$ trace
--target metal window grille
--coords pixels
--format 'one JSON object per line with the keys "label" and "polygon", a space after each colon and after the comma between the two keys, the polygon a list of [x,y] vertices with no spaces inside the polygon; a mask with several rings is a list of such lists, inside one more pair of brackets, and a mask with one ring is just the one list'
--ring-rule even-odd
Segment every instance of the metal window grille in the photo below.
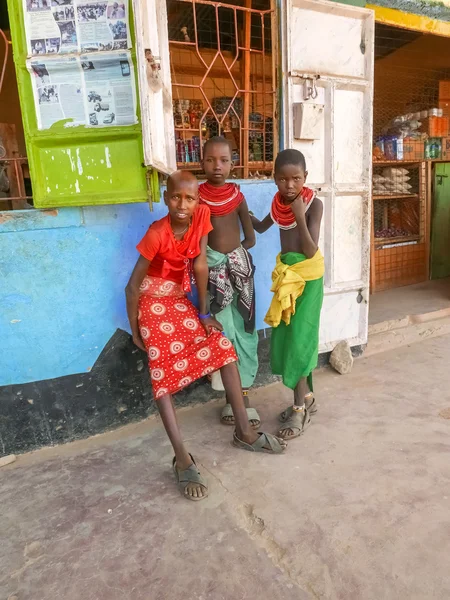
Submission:
{"label": "metal window grille", "polygon": [[222,3],[206,0],[168,0],[168,19],[174,118],[178,167],[201,173],[200,163],[203,144],[210,136],[223,135],[231,143],[235,165],[233,177],[266,177],[272,174],[276,135],[276,94],[272,23],[274,12],[269,0],[250,0]]}
{"label": "metal window grille", "polygon": [[[13,136],[13,130],[8,131],[7,123],[5,128],[1,127],[0,132],[0,210],[4,210],[30,208],[29,202],[32,198],[31,193],[31,188],[27,190],[26,179],[24,175],[28,174],[28,161],[26,157],[17,156],[18,152],[12,148],[16,147],[15,139]],[[2,58],[0,61],[0,93],[6,95],[7,91],[4,87],[5,76],[10,53],[9,49],[10,43],[7,36],[4,31],[0,29],[0,50]],[[8,138],[3,139],[2,132],[6,137],[6,134],[10,134]]]}

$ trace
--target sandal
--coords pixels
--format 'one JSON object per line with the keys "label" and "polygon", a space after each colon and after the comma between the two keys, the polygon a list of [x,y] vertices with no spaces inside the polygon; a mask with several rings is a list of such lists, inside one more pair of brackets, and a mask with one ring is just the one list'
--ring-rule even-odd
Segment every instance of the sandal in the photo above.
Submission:
{"label": "sandal", "polygon": [[306,428],[310,425],[311,421],[310,413],[308,409],[296,410],[291,406],[280,414],[279,419],[285,426],[278,431],[279,435],[283,431],[290,429],[295,432],[282,439],[287,440],[295,438],[303,434]]}
{"label": "sandal", "polygon": [[[190,454],[193,463],[185,470],[179,471],[176,466],[176,457],[174,457],[172,463],[175,476],[176,477],[179,489],[183,496],[188,499],[194,501],[199,501],[205,499],[208,495],[208,489],[206,481],[201,475],[197,467],[193,456]],[[195,497],[186,493],[186,490],[189,483],[199,483],[204,489],[204,495],[200,497]]]}
{"label": "sandal", "polygon": [[305,405],[311,416],[317,413],[317,406],[313,392],[309,392],[305,397]]}
{"label": "sandal", "polygon": [[270,434],[263,432],[257,432],[260,434],[256,441],[252,444],[249,444],[241,440],[237,437],[236,432],[234,432],[233,439],[233,445],[238,448],[254,452],[263,452],[273,454],[279,454],[283,453],[287,446],[284,440]]}
{"label": "sandal", "polygon": [[[225,425],[230,425],[234,426],[235,424],[233,412],[231,405],[227,402],[222,409],[221,414],[221,423]],[[254,429],[258,429],[261,423],[260,416],[255,408],[246,408],[248,419],[250,421],[258,421],[250,426]],[[232,420],[228,419],[233,416]]]}

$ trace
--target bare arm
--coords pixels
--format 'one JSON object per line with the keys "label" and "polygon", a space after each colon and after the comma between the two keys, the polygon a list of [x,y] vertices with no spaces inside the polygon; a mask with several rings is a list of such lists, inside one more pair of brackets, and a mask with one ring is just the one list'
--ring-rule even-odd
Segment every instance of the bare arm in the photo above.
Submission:
{"label": "bare arm", "polygon": [[302,249],[307,258],[312,258],[316,253],[318,249],[318,244],[321,222],[323,214],[323,203],[316,197],[309,208],[307,217],[306,218],[305,207],[303,200],[299,197],[292,203],[291,207],[296,219],[298,229],[302,242]]}
{"label": "bare arm", "polygon": [[[202,315],[206,315],[208,310],[207,305],[207,292],[209,272],[206,255],[208,236],[202,236],[200,243],[200,255],[196,258],[194,260],[193,268],[197,286],[199,305],[199,313]],[[222,326],[215,318],[211,317],[203,318],[202,317],[201,322],[207,334],[209,334],[211,327],[220,331],[224,330]]]}
{"label": "bare arm", "polygon": [[127,312],[132,334],[133,342],[142,350],[147,351],[140,335],[138,321],[138,314],[139,290],[141,284],[144,278],[147,273],[150,262],[142,256],[140,256],[135,266],[128,283],[125,289]]}
{"label": "bare arm", "polygon": [[208,278],[209,272],[207,263],[206,252],[208,236],[202,236],[200,243],[200,255],[194,259],[193,268],[197,285],[199,304],[199,310],[200,314],[207,314],[207,294]]}
{"label": "bare arm", "polygon": [[247,250],[253,247],[256,242],[256,238],[252,222],[248,208],[247,202],[244,200],[240,204],[238,212],[239,216],[241,222],[244,235],[244,239],[242,242],[242,246]]}
{"label": "bare arm", "polygon": [[261,234],[268,230],[273,224],[273,221],[271,216],[270,213],[262,220],[257,219],[253,214],[250,214],[251,221],[254,229],[256,232]]}

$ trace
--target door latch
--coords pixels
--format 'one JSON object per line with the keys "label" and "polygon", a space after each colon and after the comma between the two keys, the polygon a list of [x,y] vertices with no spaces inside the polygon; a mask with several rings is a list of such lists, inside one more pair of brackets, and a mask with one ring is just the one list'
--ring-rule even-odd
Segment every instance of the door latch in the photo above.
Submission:
{"label": "door latch", "polygon": [[448,178],[448,175],[436,175],[437,183],[437,185],[442,185],[443,183],[442,179],[444,178]]}
{"label": "door latch", "polygon": [[306,78],[304,84],[304,100],[315,99],[317,98],[318,94],[317,88],[316,85],[316,77],[312,77],[310,78]]}
{"label": "door latch", "polygon": [[300,75],[299,77],[304,80],[303,87],[303,99],[305,100],[316,99],[318,95],[318,91],[316,86],[316,82],[320,77],[320,75]]}

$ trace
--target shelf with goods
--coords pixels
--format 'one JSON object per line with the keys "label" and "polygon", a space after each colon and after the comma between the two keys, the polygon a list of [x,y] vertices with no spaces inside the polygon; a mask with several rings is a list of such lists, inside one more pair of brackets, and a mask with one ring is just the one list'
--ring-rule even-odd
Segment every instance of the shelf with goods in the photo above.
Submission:
{"label": "shelf with goods", "polygon": [[[237,104],[236,114],[231,110],[219,126],[217,119],[204,111],[202,101],[174,101],[175,129],[177,162],[179,169],[192,168],[199,164],[201,156],[201,148],[209,138],[220,135],[227,139],[232,150],[232,158],[235,164],[235,171],[259,171],[270,175],[273,167],[273,142],[272,119],[268,117],[264,122],[259,114],[250,114],[249,128],[245,128],[248,136],[248,151],[245,156],[240,150],[245,138],[243,127],[239,128],[241,109],[241,104],[236,97],[233,104]],[[223,115],[221,104],[232,100],[232,98],[217,98],[212,100],[212,105],[218,120],[222,119]],[[185,126],[181,126],[184,120]]]}
{"label": "shelf with goods", "polygon": [[[450,162],[450,39],[443,36],[418,34],[410,30],[377,23],[375,30],[374,90],[373,105],[373,173],[383,176],[384,169],[404,169],[411,185],[416,177],[417,184],[408,190],[381,190],[374,185],[372,207],[373,213],[371,267],[371,290],[376,291],[427,281],[429,274],[429,267],[432,193],[432,176],[434,165],[445,161]],[[407,197],[414,191],[416,198]]]}
{"label": "shelf with goods", "polygon": [[399,236],[401,235],[390,238],[379,238],[374,241],[375,248],[378,248],[388,246],[405,245],[409,243],[413,244],[420,241],[420,235],[411,235]]}
{"label": "shelf with goods", "polygon": [[391,200],[395,199],[400,200],[417,199],[419,198],[418,194],[385,194],[381,195],[373,195],[372,198],[374,200]]}
{"label": "shelf with goods", "polygon": [[371,286],[373,292],[424,281],[427,274],[427,259],[428,245],[426,241],[427,219],[427,163],[414,161],[394,164],[390,161],[373,162],[372,229],[372,255]]}
{"label": "shelf with goods", "polygon": [[[443,80],[433,83],[436,88],[435,93],[430,86],[430,100],[434,93],[439,95],[434,108],[428,108],[388,118],[381,115],[392,114],[386,108],[382,99],[378,99],[375,120],[377,121],[375,129],[382,133],[375,133],[373,154],[374,164],[388,163],[395,164],[416,161],[450,161],[450,99],[445,95],[450,93],[450,80]],[[439,84],[439,89],[437,92],[437,84]],[[426,106],[426,100],[422,103]]]}

